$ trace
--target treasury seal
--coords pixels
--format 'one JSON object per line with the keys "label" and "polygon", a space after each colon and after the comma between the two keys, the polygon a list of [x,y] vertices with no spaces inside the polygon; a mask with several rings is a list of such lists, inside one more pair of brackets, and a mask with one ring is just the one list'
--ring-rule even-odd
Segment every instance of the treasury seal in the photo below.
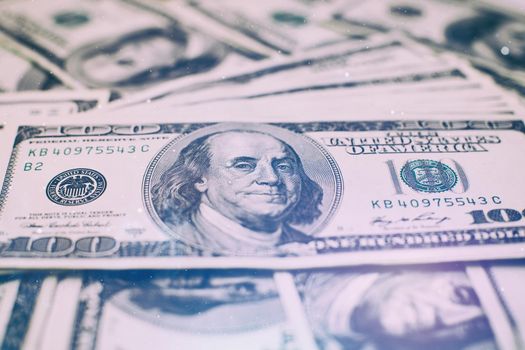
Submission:
{"label": "treasury seal", "polygon": [[408,161],[401,170],[400,176],[405,183],[413,189],[419,192],[427,192],[432,193],[448,191],[456,185],[458,179],[456,173],[447,165],[437,161],[425,159]]}
{"label": "treasury seal", "polygon": [[60,205],[71,206],[82,205],[93,201],[102,195],[106,188],[107,181],[102,174],[94,170],[85,168],[78,168],[65,171],[55,176],[48,184],[46,188],[47,197],[53,202]]}

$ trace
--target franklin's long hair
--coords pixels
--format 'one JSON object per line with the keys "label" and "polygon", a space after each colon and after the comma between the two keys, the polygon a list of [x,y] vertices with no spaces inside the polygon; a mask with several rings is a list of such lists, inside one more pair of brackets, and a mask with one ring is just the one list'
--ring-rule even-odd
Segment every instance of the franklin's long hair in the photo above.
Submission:
{"label": "franklin's long hair", "polygon": [[[202,193],[195,188],[195,184],[201,181],[209,168],[212,155],[209,142],[210,137],[225,132],[216,132],[196,139],[186,146],[180,153],[176,161],[161,177],[159,182],[152,187],[152,202],[160,218],[166,223],[173,225],[179,225],[188,221],[199,206]],[[324,191],[318,184],[307,176],[299,157],[292,147],[280,140],[296,158],[298,170],[301,180],[301,191],[299,199],[293,210],[286,218],[283,223],[293,225],[311,224],[322,214],[320,208]],[[256,131],[230,130],[236,132],[261,133]]]}

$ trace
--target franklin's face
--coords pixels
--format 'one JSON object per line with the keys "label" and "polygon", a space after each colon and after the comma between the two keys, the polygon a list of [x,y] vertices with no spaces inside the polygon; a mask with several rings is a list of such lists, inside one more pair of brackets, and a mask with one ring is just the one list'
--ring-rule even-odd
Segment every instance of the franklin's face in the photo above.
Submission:
{"label": "franklin's face", "polygon": [[260,133],[232,131],[213,136],[209,139],[211,158],[209,168],[201,183],[196,184],[196,189],[203,193],[203,200],[225,216],[236,221],[249,228],[261,231],[269,231],[275,229],[275,224],[281,222],[297,203],[300,196],[301,186],[301,177],[298,170],[298,160],[285,144],[271,136]]}
{"label": "franklin's face", "polygon": [[[441,273],[412,273],[390,276],[375,283],[373,288],[364,296],[362,305],[366,307],[360,311],[365,313],[354,319],[359,322],[366,318],[365,324],[361,324],[361,328],[380,330],[386,335],[394,337],[404,337],[422,332],[437,331],[436,338],[454,335],[455,326],[465,329],[464,325],[484,315],[476,295],[465,273],[458,272]],[[430,333],[426,333],[430,339]]]}
{"label": "franklin's face", "polygon": [[81,72],[86,78],[99,84],[113,84],[123,81],[148,70],[173,64],[177,57],[181,56],[183,48],[176,43],[162,36],[152,36],[127,42],[113,52],[103,52],[90,57],[81,63]]}

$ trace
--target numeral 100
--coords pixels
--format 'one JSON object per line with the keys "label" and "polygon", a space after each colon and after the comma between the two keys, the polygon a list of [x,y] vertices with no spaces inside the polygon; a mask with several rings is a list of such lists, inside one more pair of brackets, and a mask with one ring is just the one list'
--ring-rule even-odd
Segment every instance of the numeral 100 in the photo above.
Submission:
{"label": "numeral 100", "polygon": [[486,212],[483,210],[476,210],[466,213],[471,215],[474,221],[472,224],[484,224],[494,222],[515,222],[521,220],[525,215],[525,209],[521,212],[513,209],[493,209]]}

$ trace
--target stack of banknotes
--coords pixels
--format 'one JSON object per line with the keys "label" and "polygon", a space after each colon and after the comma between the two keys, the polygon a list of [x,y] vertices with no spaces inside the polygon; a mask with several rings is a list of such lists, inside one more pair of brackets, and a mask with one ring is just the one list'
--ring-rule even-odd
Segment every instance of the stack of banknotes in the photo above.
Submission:
{"label": "stack of banknotes", "polygon": [[519,1],[387,0],[219,0],[0,0],[0,349],[75,349],[442,350],[525,349],[525,8]]}

